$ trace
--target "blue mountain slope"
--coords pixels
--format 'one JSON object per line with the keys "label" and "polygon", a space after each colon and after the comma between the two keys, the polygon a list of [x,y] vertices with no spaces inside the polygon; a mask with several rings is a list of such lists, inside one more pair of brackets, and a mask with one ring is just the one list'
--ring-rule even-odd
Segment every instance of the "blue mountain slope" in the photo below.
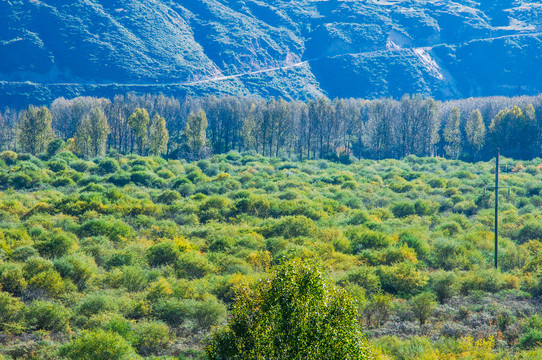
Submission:
{"label": "blue mountain slope", "polygon": [[250,94],[304,99],[320,95],[351,97],[400,96],[405,93],[419,92],[440,98],[537,93],[541,91],[542,21],[542,5],[536,1],[490,0],[467,1],[415,0],[320,1],[316,0],[84,0],[60,0],[26,1],[0,0],[0,101],[5,105],[50,101],[55,96],[108,95],[130,91],[176,94]]}

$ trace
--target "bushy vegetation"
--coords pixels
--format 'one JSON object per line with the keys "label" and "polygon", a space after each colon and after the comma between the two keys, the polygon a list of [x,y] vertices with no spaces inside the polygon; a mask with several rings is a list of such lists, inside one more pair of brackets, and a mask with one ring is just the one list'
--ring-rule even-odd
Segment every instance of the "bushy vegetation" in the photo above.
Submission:
{"label": "bushy vegetation", "polygon": [[[501,268],[493,270],[493,195],[482,191],[492,180],[494,164],[409,156],[405,160],[358,161],[348,166],[319,159],[296,162],[249,153],[231,152],[193,163],[134,155],[82,160],[67,150],[46,151],[36,156],[12,152],[0,154],[0,282],[0,358],[68,359],[202,359],[208,355],[217,358],[227,334],[233,345],[245,341],[238,335],[259,336],[256,329],[234,327],[246,323],[247,316],[258,320],[259,329],[269,329],[265,336],[290,340],[283,330],[306,322],[315,329],[328,324],[324,310],[316,317],[306,315],[319,310],[320,301],[344,304],[328,317],[341,316],[352,325],[353,341],[377,359],[536,359],[542,352],[542,324],[539,304],[542,286],[540,185],[542,160],[520,162],[502,159],[511,171],[503,173],[501,181],[512,193],[501,198]],[[305,299],[292,315],[278,301],[295,304],[286,294]],[[281,354],[291,359],[294,342],[284,343]],[[311,292],[295,285],[306,279]],[[322,266],[315,269],[307,259],[318,259]],[[328,328],[331,339],[345,335]],[[290,265],[282,265],[284,258],[295,258]],[[302,333],[309,345],[312,334]],[[269,321],[283,329],[268,328]],[[277,348],[264,350],[274,355]]]}

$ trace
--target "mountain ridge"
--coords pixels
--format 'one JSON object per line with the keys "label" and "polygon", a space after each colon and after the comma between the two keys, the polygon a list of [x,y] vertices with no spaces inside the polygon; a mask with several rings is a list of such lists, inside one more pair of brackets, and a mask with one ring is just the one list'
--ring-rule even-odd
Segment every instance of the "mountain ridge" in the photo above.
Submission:
{"label": "mountain ridge", "polygon": [[399,97],[405,93],[420,93],[440,99],[497,95],[533,94],[541,92],[542,74],[537,70],[542,58],[542,5],[531,1],[441,1],[437,0],[377,1],[319,1],[197,0],[77,1],[50,0],[46,1],[4,1],[0,3],[0,75],[0,101],[5,104],[32,102],[50,102],[53,96],[91,95],[112,96],[112,91],[156,91],[173,95],[233,94],[304,99],[325,95],[332,97]]}

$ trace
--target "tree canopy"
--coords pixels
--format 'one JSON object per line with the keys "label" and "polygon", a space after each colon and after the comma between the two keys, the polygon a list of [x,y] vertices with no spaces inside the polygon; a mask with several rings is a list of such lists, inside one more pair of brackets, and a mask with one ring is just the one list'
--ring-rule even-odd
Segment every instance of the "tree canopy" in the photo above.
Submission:
{"label": "tree canopy", "polygon": [[245,287],[238,290],[232,312],[232,316],[227,327],[217,331],[212,338],[207,349],[207,355],[210,360],[227,359],[296,359],[300,360],[323,359],[369,359],[371,353],[363,338],[357,318],[357,309],[355,301],[343,290],[332,283],[314,262],[291,259],[275,267],[268,278],[258,284],[254,290]]}

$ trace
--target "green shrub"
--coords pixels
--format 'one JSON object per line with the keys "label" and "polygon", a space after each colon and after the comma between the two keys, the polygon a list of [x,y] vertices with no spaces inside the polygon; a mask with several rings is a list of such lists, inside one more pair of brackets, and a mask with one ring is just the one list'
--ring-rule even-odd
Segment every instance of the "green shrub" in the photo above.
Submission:
{"label": "green shrub", "polygon": [[388,236],[380,232],[367,229],[363,227],[354,227],[349,229],[346,233],[347,238],[350,240],[352,248],[353,253],[356,254],[360,253],[363,249],[380,249],[385,248],[393,244],[393,240]]}
{"label": "green shrub", "polygon": [[33,257],[35,257],[39,255],[38,250],[31,246],[21,246],[23,247],[16,248],[11,254],[11,259],[12,259],[16,261],[24,262],[29,259]]}
{"label": "green shrub", "polygon": [[473,200],[466,200],[468,201],[463,201],[458,203],[454,205],[453,210],[455,212],[464,214],[468,216],[474,215],[477,211],[477,207]]}
{"label": "green shrub", "polygon": [[85,288],[89,279],[97,272],[97,267],[94,259],[86,255],[80,254],[74,254],[66,256],[55,261],[54,264],[55,269],[61,274],[63,278],[69,278],[81,289]]}
{"label": "green shrub", "polygon": [[23,272],[26,279],[30,279],[40,273],[53,269],[53,263],[50,261],[39,257],[35,257],[27,260],[23,267]]}
{"label": "green shrub", "polygon": [[44,292],[46,296],[55,297],[61,295],[65,290],[65,284],[62,278],[58,272],[52,269],[51,269],[41,272],[30,278],[28,282],[28,288],[36,294],[40,294]]}
{"label": "green shrub", "polygon": [[378,274],[380,278],[382,286],[382,289],[392,294],[402,294],[400,295],[416,294],[427,282],[427,277],[413,265],[407,262],[402,262],[389,266],[381,266],[378,270]]}
{"label": "green shrub", "polygon": [[429,286],[434,293],[436,294],[438,301],[442,304],[448,299],[457,294],[459,285],[457,275],[453,272],[449,272],[441,270],[433,272],[430,276],[429,281]]}
{"label": "green shrub", "polygon": [[268,214],[270,210],[271,205],[269,200],[267,197],[251,194],[248,197],[239,199],[235,204],[236,209],[240,213],[244,213],[253,216],[265,218]]}
{"label": "green shrub", "polygon": [[182,197],[179,193],[179,192],[172,190],[166,190],[159,195],[156,200],[160,203],[168,204],[168,205],[172,204],[176,201],[181,199]]}
{"label": "green shrub", "polygon": [[[435,350],[430,338],[426,337],[415,336],[404,340],[402,340],[394,336],[385,336],[375,341],[375,345],[383,349],[384,354],[390,358],[395,360],[429,359],[446,359],[448,354],[444,353],[444,354],[435,355]],[[468,357],[465,359],[474,359],[474,357]]]}
{"label": "green shrub", "polygon": [[88,319],[93,315],[94,315],[106,312],[115,312],[118,307],[117,300],[113,297],[103,294],[91,294],[82,299],[76,308],[76,313]]}
{"label": "green shrub", "polygon": [[24,312],[25,306],[23,302],[9,294],[5,292],[0,292],[0,331],[8,333],[13,332],[11,331],[18,332],[23,329],[23,325],[21,322],[24,316]]}
{"label": "green shrub", "polygon": [[441,178],[434,178],[427,181],[428,186],[429,185],[433,188],[445,188],[446,186],[446,180]]}
{"label": "green shrub", "polygon": [[46,152],[48,157],[51,157],[58,153],[60,150],[64,148],[66,144],[65,143],[62,139],[57,138],[53,140],[48,143]]}
{"label": "green shrub", "polygon": [[479,290],[487,292],[495,293],[505,289],[514,289],[519,284],[508,281],[507,276],[503,275],[500,271],[493,269],[480,269],[465,274],[460,281],[460,286],[462,294],[467,294],[472,291]]}
{"label": "green shrub", "polygon": [[398,218],[402,218],[411,215],[415,215],[416,211],[414,203],[402,201],[397,203],[392,206],[391,210],[394,216]]}
{"label": "green shrub", "polygon": [[125,186],[131,182],[131,174],[126,172],[119,171],[108,178],[107,181],[119,187]]}
{"label": "green shrub", "polygon": [[65,308],[60,304],[47,301],[36,300],[31,303],[28,308],[26,314],[26,319],[29,325],[34,329],[58,332],[64,332],[68,330],[68,323],[71,315],[70,311]]}
{"label": "green shrub", "polygon": [[31,188],[35,183],[35,182],[28,174],[22,173],[18,173],[10,177],[9,182],[14,188],[19,189],[24,189]]}
{"label": "green shrub", "polygon": [[139,358],[129,343],[121,336],[115,333],[101,330],[95,331],[85,331],[66,345],[62,346],[59,351],[59,355],[74,360],[122,360],[135,359]]}
{"label": "green shrub", "polygon": [[430,253],[431,249],[427,242],[423,239],[418,236],[414,231],[414,233],[407,231],[403,231],[405,232],[400,233],[398,237],[401,244],[406,244],[409,248],[414,249],[419,259],[426,259]]}
{"label": "green shrub", "polygon": [[149,187],[153,187],[163,183],[160,178],[159,178],[153,173],[149,171],[136,171],[130,174],[130,181],[137,185],[145,186]]}
{"label": "green shrub", "polygon": [[525,223],[517,233],[516,239],[520,244],[526,242],[530,240],[542,240],[542,224],[538,221],[530,221]]}
{"label": "green shrub", "polygon": [[56,160],[58,161],[49,161],[47,164],[48,168],[52,171],[55,172],[59,172],[63,171],[67,169],[67,163],[64,161],[60,161]]}
{"label": "green shrub", "polygon": [[155,304],[153,308],[153,312],[157,318],[163,321],[171,326],[179,326],[183,324],[189,318],[191,313],[194,306],[194,300],[184,300],[173,298],[171,299],[164,299],[160,300]]}
{"label": "green shrub", "polygon": [[433,245],[434,248],[431,254],[431,261],[433,265],[437,268],[441,268],[445,270],[451,270],[456,267],[459,263],[459,259],[461,255],[467,252],[467,250],[458,240],[454,239],[438,239]]}
{"label": "green shrub", "polygon": [[15,295],[21,295],[28,285],[26,280],[24,277],[21,265],[13,263],[0,263],[0,282],[3,291],[6,291]]}
{"label": "green shrub", "polygon": [[214,271],[213,267],[205,257],[197,253],[182,253],[176,266],[177,273],[179,277],[191,279],[198,279],[206,276]]}
{"label": "green shrub", "polygon": [[363,225],[371,221],[371,219],[369,215],[366,211],[362,210],[358,210],[353,212],[353,214],[348,221],[349,226],[350,225]]}
{"label": "green shrub", "polygon": [[208,198],[201,204],[199,216],[201,220],[205,222],[210,220],[214,220],[225,221],[230,213],[234,208],[233,204],[231,200],[225,197],[221,196],[212,196]]}
{"label": "green shrub", "polygon": [[420,199],[421,200],[417,200],[414,204],[415,212],[418,216],[427,216],[435,214],[439,207],[439,204],[434,202]]}
{"label": "green shrub", "polygon": [[135,324],[133,328],[133,344],[140,354],[146,356],[153,354],[158,355],[164,353],[171,341],[171,337],[169,329],[167,325],[161,322],[155,321],[143,321]]}
{"label": "green shrub", "polygon": [[348,272],[340,282],[341,283],[349,282],[358,285],[367,291],[367,293],[371,294],[379,292],[381,290],[381,286],[380,279],[376,273],[375,269],[369,267],[364,266],[355,269]]}
{"label": "green shrub", "polygon": [[45,233],[41,235],[38,241],[35,246],[41,255],[46,257],[55,258],[59,258],[65,255],[70,254],[74,250],[77,243],[77,238],[74,234],[61,231],[56,231],[49,233]]}
{"label": "green shrub", "polygon": [[142,290],[148,282],[147,277],[144,270],[140,267],[134,266],[126,266],[122,268],[122,284],[128,291],[132,292],[136,292]]}
{"label": "green shrub", "polygon": [[165,265],[174,265],[180,260],[181,254],[178,248],[174,242],[170,241],[165,241],[160,243],[153,245],[147,249],[146,254],[147,259],[148,263],[151,267],[157,267]]}
{"label": "green shrub", "polygon": [[168,180],[168,179],[172,179],[175,175],[173,172],[167,169],[161,169],[156,172],[156,173],[160,178]]}
{"label": "green shrub", "polygon": [[113,219],[115,220],[96,219],[85,222],[78,230],[78,234],[80,237],[101,236],[107,236],[111,241],[117,242],[129,239],[135,235],[135,232],[132,227],[121,220]]}
{"label": "green shrub", "polygon": [[519,347],[523,349],[532,349],[538,347],[542,344],[542,330],[538,329],[529,329],[519,340]]}
{"label": "green shrub", "polygon": [[281,219],[272,224],[271,226],[266,229],[265,234],[268,237],[274,237],[281,236],[288,239],[298,237],[314,237],[318,233],[318,229],[313,220],[301,215],[302,216],[288,216]]}
{"label": "green shrub", "polygon": [[103,175],[106,174],[112,174],[118,172],[120,169],[118,162],[114,159],[110,158],[107,158],[100,160],[98,164],[98,172]]}
{"label": "green shrub", "polygon": [[18,156],[18,154],[12,151],[2,151],[4,152],[0,153],[0,159],[4,161],[6,165],[11,166],[15,164],[17,160]]}
{"label": "green shrub", "polygon": [[219,324],[226,319],[226,313],[227,313],[225,305],[213,297],[208,297],[201,301],[197,302],[192,310],[191,316],[195,321],[199,329],[209,330],[211,327]]}
{"label": "green shrub", "polygon": [[368,304],[365,304],[362,313],[365,323],[368,327],[374,326],[379,327],[383,325],[389,318],[391,314],[392,306],[392,297],[387,294],[377,293],[372,296]]}
{"label": "green shrub", "polygon": [[94,164],[92,163],[87,161],[81,160],[77,160],[69,163],[69,166],[73,169],[78,172],[83,173],[87,172],[91,167]]}

